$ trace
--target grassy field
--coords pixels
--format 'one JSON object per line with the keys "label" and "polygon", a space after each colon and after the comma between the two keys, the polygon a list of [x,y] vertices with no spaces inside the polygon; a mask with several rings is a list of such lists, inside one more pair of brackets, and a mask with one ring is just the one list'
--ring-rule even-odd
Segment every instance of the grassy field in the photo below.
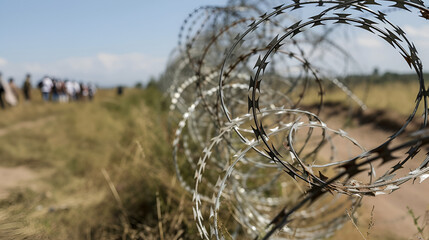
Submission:
{"label": "grassy field", "polygon": [[[25,166],[40,176],[37,181],[13,190],[7,198],[0,201],[0,239],[23,239],[30,236],[31,239],[117,239],[122,237],[131,238],[156,239],[159,234],[157,202],[163,211],[176,212],[182,219],[170,219],[169,215],[161,215],[167,225],[164,229],[167,240],[169,232],[179,232],[187,227],[188,207],[179,213],[179,206],[184,206],[182,190],[177,186],[171,165],[170,152],[165,106],[160,93],[155,90],[147,90],[127,89],[124,96],[116,96],[114,90],[99,90],[94,102],[77,102],[66,104],[42,103],[35,91],[35,100],[3,111],[0,126],[5,132],[0,138],[0,166],[5,167]],[[195,235],[191,230],[184,235],[188,239]],[[169,230],[169,220],[175,221]]]}
{"label": "grassy field", "polygon": [[[397,82],[387,82],[368,85],[364,83],[353,84],[348,86],[355,96],[365,103],[366,106],[370,109],[391,111],[399,114],[408,116],[412,111],[414,109],[416,97],[419,91],[419,83],[416,81],[411,81],[407,83],[395,81]],[[358,106],[354,101],[345,94],[342,90],[335,86],[331,86],[330,88],[326,88],[330,84],[324,84],[325,88],[325,94],[323,96],[325,102],[341,102],[347,105],[348,104],[357,108]],[[307,92],[303,100],[303,104],[310,105],[319,102],[319,88],[311,87]],[[420,105],[420,112],[423,108]]]}
{"label": "grassy field", "polygon": [[[65,104],[43,103],[35,91],[33,101],[1,112],[0,127],[0,167],[11,168],[23,166],[34,172],[37,178],[12,190],[8,197],[0,200],[0,239],[180,239],[199,239],[193,222],[191,196],[183,191],[176,180],[171,158],[171,135],[175,129],[169,129],[167,108],[168,103],[157,89],[126,89],[124,96],[116,96],[114,90],[99,90],[93,102],[77,102]],[[410,111],[405,106],[413,104],[416,86],[408,85],[379,86],[372,87],[366,104],[371,107],[385,108],[405,114]],[[332,239],[363,239],[351,222]],[[344,100],[339,94],[333,94],[330,101]],[[398,94],[397,89],[411,88]],[[364,90],[357,89],[357,95],[362,94]],[[396,239],[391,236],[385,235],[385,239]]]}

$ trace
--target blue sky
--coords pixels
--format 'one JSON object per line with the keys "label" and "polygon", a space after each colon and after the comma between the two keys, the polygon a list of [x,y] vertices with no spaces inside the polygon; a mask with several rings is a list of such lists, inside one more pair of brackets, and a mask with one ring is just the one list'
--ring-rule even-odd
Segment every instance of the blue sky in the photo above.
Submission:
{"label": "blue sky", "polygon": [[[33,81],[45,74],[49,74],[72,78],[83,78],[103,84],[110,85],[123,81],[127,84],[134,84],[137,80],[145,81],[152,75],[156,76],[163,69],[169,53],[177,44],[179,28],[187,15],[196,8],[202,5],[218,5],[227,2],[220,0],[187,0],[173,1],[159,0],[155,1],[141,0],[122,1],[102,0],[83,1],[79,0],[68,1],[46,0],[31,1],[17,0],[10,1],[0,0],[0,69],[5,77],[14,76],[19,82],[27,71],[34,74]],[[132,74],[124,68],[113,70],[112,77],[102,71],[106,69],[87,66],[95,59],[99,59],[107,65],[113,65],[121,61],[122,65],[133,64],[138,60],[142,63],[131,70]],[[77,71],[80,66],[82,71]],[[140,67],[142,71],[136,71]],[[123,79],[119,79],[123,73]],[[97,68],[101,71],[96,73]]]}
{"label": "blue sky", "polygon": [[[113,86],[117,84],[133,85],[137,81],[146,81],[152,76],[158,76],[164,69],[169,54],[177,44],[179,28],[187,15],[196,8],[203,5],[224,5],[227,0],[184,0],[176,1],[159,0],[155,1],[141,0],[116,1],[110,0],[96,0],[86,1],[78,0],[68,1],[46,0],[0,0],[0,70],[5,78],[14,77],[20,84],[27,72],[33,74],[33,84],[46,74],[64,78],[95,82],[102,86]],[[415,41],[423,60],[428,59],[429,53],[429,21],[417,18],[411,22],[399,15],[391,15],[402,24],[409,36]],[[406,66],[392,64],[384,66],[384,62],[389,62],[392,57],[388,54],[384,55],[369,51],[369,55],[361,57],[374,62],[382,70],[393,70],[406,71]],[[386,45],[379,40],[362,35],[355,36],[356,41],[348,44],[384,51],[380,48]],[[358,57],[362,51],[356,50]],[[354,46],[347,46],[354,51]]]}

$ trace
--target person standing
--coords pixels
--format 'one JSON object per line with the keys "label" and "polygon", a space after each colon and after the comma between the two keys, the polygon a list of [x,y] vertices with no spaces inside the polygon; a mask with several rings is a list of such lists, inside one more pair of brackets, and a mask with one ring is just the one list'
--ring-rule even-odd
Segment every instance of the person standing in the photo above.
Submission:
{"label": "person standing", "polygon": [[4,100],[3,104],[2,108],[4,105],[4,103],[6,103],[11,106],[15,106],[17,104],[17,100],[11,89],[10,85],[5,82],[1,77],[1,73],[0,75],[0,83],[3,89],[2,94],[1,93],[2,97],[4,96],[4,99],[2,98],[2,102]]}
{"label": "person standing", "polygon": [[90,101],[92,101],[93,98],[96,92],[96,88],[95,84],[91,83],[88,86],[88,96]]}
{"label": "person standing", "polygon": [[73,80],[72,83],[73,83],[74,93],[74,99],[75,101],[80,100],[81,96],[81,89],[80,85],[77,81]]}
{"label": "person standing", "polygon": [[75,95],[74,89],[74,85],[71,81],[67,80],[65,80],[65,89],[67,96],[67,101],[71,101],[70,102],[74,100],[74,93]]}
{"label": "person standing", "polygon": [[1,83],[2,74],[0,71],[0,104],[1,108],[5,109],[3,108],[5,108],[5,102],[4,104],[3,96],[5,92],[5,90],[2,84]]}
{"label": "person standing", "polygon": [[52,101],[54,102],[58,102],[59,100],[59,81],[57,79],[53,78],[52,81],[51,94],[52,92]]}
{"label": "person standing", "polygon": [[52,79],[47,76],[45,76],[42,81],[41,88],[42,95],[42,99],[45,101],[49,101],[49,97],[51,90],[53,86],[53,84]]}
{"label": "person standing", "polygon": [[22,90],[23,88],[23,91],[24,97],[26,101],[30,101],[31,84],[31,82],[30,78],[31,78],[30,74],[28,74],[27,73],[26,78],[24,82]]}
{"label": "person standing", "polygon": [[118,86],[117,89],[117,95],[120,96],[123,94],[123,86]]}
{"label": "person standing", "polygon": [[14,80],[13,78],[9,78],[9,86],[11,90],[17,101],[18,103],[19,101],[19,94],[18,87],[15,85]]}
{"label": "person standing", "polygon": [[59,101],[62,102],[67,102],[67,96],[65,86],[65,84],[63,80],[59,80],[61,81],[58,81],[59,97]]}

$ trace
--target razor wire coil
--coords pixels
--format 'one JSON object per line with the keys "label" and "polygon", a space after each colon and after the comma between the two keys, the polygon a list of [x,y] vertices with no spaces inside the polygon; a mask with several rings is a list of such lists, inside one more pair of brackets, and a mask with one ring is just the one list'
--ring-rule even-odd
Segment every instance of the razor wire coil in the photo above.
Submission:
{"label": "razor wire coil", "polygon": [[[404,182],[417,179],[422,182],[429,177],[429,157],[418,154],[428,142],[427,121],[427,98],[428,94],[423,77],[423,65],[418,56],[417,48],[407,37],[403,30],[388,19],[391,9],[428,16],[429,9],[419,0],[399,0],[305,1],[296,0],[274,7],[270,13],[264,11],[273,1],[252,2],[230,1],[223,7],[200,7],[186,18],[180,30],[178,52],[171,61],[168,70],[172,79],[167,90],[171,99],[170,119],[177,127],[173,141],[173,158],[177,175],[182,186],[193,195],[193,212],[199,234],[204,239],[222,239],[246,236],[258,239],[267,239],[274,236],[286,239],[317,239],[330,236],[348,220],[348,214],[338,210],[339,206],[356,211],[363,197],[390,193],[399,189]],[[340,89],[364,111],[367,107],[335,74],[340,62],[346,69],[348,63],[356,60],[329,35],[342,25],[372,34],[391,46],[415,72],[420,85],[414,109],[402,126],[383,143],[368,149],[346,131],[332,127],[323,120],[324,97],[328,83]],[[420,105],[423,105],[423,118],[420,129],[405,139],[404,133],[416,116]],[[400,170],[409,161],[420,161],[418,167],[399,176]],[[355,154],[346,158],[336,151],[345,146]],[[305,104],[306,99],[316,95],[315,106],[310,107]],[[382,175],[375,162],[390,166]],[[335,62],[334,67],[325,59],[329,57]],[[362,180],[362,172],[369,173]]]}

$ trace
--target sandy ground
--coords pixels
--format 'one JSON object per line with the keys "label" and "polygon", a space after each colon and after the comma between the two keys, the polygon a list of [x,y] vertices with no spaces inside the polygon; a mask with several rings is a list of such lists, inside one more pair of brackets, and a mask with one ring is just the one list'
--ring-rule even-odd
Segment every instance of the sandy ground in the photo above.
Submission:
{"label": "sandy ground", "polygon": [[[41,175],[24,166],[12,167],[4,167],[0,166],[0,199],[6,198],[11,190],[9,189],[24,187],[28,187],[31,181],[33,186],[34,184],[33,180],[37,179]],[[23,128],[33,128],[52,120],[56,117],[50,116],[34,120],[20,122],[6,128],[0,129],[0,138],[16,130],[19,130]]]}
{"label": "sandy ground", "polygon": [[20,167],[0,167],[0,199],[2,199],[7,197],[11,189],[19,187],[24,187],[28,185],[30,181],[35,179],[38,175],[33,171],[23,166],[18,166]]}
{"label": "sandy ground", "polygon": [[[362,208],[360,212],[363,216],[359,224],[366,233],[372,209],[374,205],[373,218],[374,225],[370,230],[373,237],[370,239],[378,239],[377,235],[382,236],[389,234],[400,239],[420,239],[413,235],[418,232],[412,218],[408,211],[407,207],[411,208],[414,212],[416,216],[421,216],[421,221],[426,211],[429,210],[429,181],[425,181],[419,185],[419,180],[416,180],[414,184],[410,181],[400,186],[400,189],[388,195],[379,195],[375,197],[364,197]],[[395,123],[386,123],[384,119],[394,119],[394,122],[403,124],[406,118],[389,113],[380,113],[379,115],[385,114],[388,116],[378,116],[374,113],[370,112],[365,114],[372,115],[364,120],[364,124],[357,127],[343,128],[347,133],[363,145],[368,150],[377,146],[385,142],[390,135],[392,135],[397,128]],[[333,128],[342,128],[344,121],[345,114],[344,110],[340,115],[334,108],[328,110],[325,119],[329,126],[333,126]],[[398,175],[402,176],[408,173],[410,169],[415,169],[422,161],[425,157],[426,149],[422,149],[421,153],[415,157],[413,162],[407,163],[402,171],[398,171]],[[352,151],[347,147],[342,147],[340,142],[336,148],[339,159],[355,156],[358,152],[356,148]],[[378,177],[383,175],[386,170],[398,161],[394,161],[384,166],[375,165]],[[405,136],[418,127],[420,123],[415,123],[410,126],[410,130],[403,135]],[[401,142],[407,137],[401,137],[397,143]]]}

